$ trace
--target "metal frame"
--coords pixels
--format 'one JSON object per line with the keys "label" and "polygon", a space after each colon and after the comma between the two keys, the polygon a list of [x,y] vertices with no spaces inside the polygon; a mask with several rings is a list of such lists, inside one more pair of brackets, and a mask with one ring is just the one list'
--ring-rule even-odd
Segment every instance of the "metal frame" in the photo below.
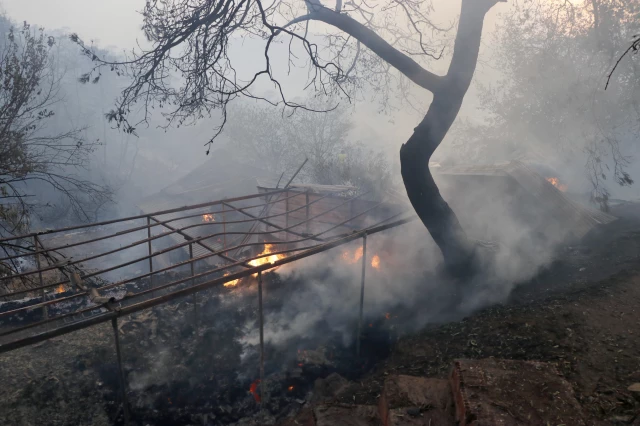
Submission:
{"label": "metal frame", "polygon": [[[315,200],[310,200],[310,193],[287,188],[174,209],[92,224],[34,233],[23,236],[0,239],[0,245],[9,241],[33,241],[33,247],[25,245],[21,253],[4,257],[0,261],[23,256],[36,256],[38,269],[0,278],[0,282],[35,274],[40,278],[36,287],[3,293],[0,297],[12,297],[27,293],[40,295],[41,301],[35,304],[0,313],[0,319],[43,308],[43,320],[0,332],[0,354],[108,321],[112,321],[118,358],[125,423],[129,418],[117,325],[117,318],[193,294],[194,320],[197,327],[198,317],[198,304],[197,293],[222,285],[227,282],[257,274],[260,336],[261,391],[264,391],[264,357],[262,291],[262,272],[323,252],[359,239],[363,239],[363,255],[357,349],[359,355],[363,312],[366,260],[366,237],[416,220],[415,215],[401,211],[379,220],[374,225],[348,233],[338,234],[337,230],[361,216],[371,214],[384,203],[378,203],[354,215],[353,203],[363,194],[349,198],[339,197],[339,203],[314,215],[310,215],[310,206],[332,195],[318,195]],[[127,224],[141,219],[145,220],[147,226],[136,226],[96,238],[90,238],[63,245],[45,247],[39,236],[117,224]],[[84,275],[78,284],[72,269],[84,262],[123,251],[143,244],[147,245],[147,255],[116,264],[110,264],[103,268]],[[80,259],[69,259],[64,254],[65,249],[119,238],[123,235],[146,230],[146,237],[112,250],[90,255]],[[137,263],[148,261],[148,271],[119,281],[97,286],[85,280]],[[350,203],[348,218],[337,223],[321,222],[323,229],[311,235],[312,221]],[[165,267],[154,268],[153,258],[183,247],[189,251],[188,259]],[[148,277],[150,284],[147,289],[127,293],[117,300],[105,292]],[[222,221],[203,224],[170,225],[168,223],[221,212]],[[171,234],[181,235],[186,241],[154,252],[151,242]],[[191,272],[187,276],[164,283],[152,278],[157,275],[181,267],[188,267]],[[47,299],[46,289],[71,282],[73,294],[53,299]],[[267,254],[238,256],[243,249],[266,244],[284,248]],[[83,301],[76,310],[56,315],[51,306],[77,298]],[[197,273],[193,263],[217,256],[224,263]],[[60,269],[67,279],[53,283],[43,283],[42,272]],[[210,226],[221,231],[195,237],[187,231],[197,226]],[[249,262],[276,254],[288,255],[272,263],[254,266]],[[253,223],[248,231],[228,231],[228,224]],[[290,198],[305,196],[305,205],[289,210]],[[292,225],[290,221],[290,213],[303,209],[305,219]],[[265,203],[239,207],[233,203],[262,197]],[[221,249],[210,246],[205,240],[220,236],[225,240]],[[269,215],[270,208],[280,202],[286,207],[283,213]],[[204,247],[209,253],[199,256],[193,256],[194,243]],[[157,217],[171,213],[185,213],[178,217],[163,221]],[[230,213],[236,213],[249,219],[226,221]],[[243,235],[239,244],[229,243],[231,235]],[[283,216],[285,227],[279,226],[270,219]],[[152,234],[151,229],[157,225],[169,232]],[[213,206],[220,206],[222,210],[204,212],[198,211]],[[285,241],[277,239],[272,234],[285,233]],[[258,224],[264,225],[267,230],[256,230]],[[41,254],[47,261],[45,266],[40,263]],[[249,211],[256,208],[261,210],[256,214]],[[58,261],[59,256],[65,257],[64,261]]]}

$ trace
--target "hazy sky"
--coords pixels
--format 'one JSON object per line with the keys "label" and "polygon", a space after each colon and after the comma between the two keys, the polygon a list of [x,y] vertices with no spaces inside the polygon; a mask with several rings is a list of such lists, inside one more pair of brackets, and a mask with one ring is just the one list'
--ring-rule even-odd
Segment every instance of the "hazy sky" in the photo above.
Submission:
{"label": "hazy sky", "polygon": [[[141,16],[136,12],[144,7],[145,0],[0,0],[0,4],[6,13],[15,20],[20,22],[24,20],[41,25],[48,29],[59,29],[66,28],[72,32],[77,32],[83,39],[99,41],[102,47],[112,46],[122,48],[129,48],[135,45],[136,38],[140,38]],[[444,20],[452,19],[458,14],[460,6],[460,0],[433,0],[434,6],[438,17]]]}
{"label": "hazy sky", "polygon": [[[0,0],[0,8],[12,19],[19,22],[24,21],[43,26],[50,31],[60,29],[70,32],[78,33],[85,42],[93,41],[103,48],[111,48],[117,50],[130,49],[136,46],[136,40],[142,40],[143,36],[140,30],[142,18],[138,12],[144,7],[146,0]],[[367,103],[360,103],[356,108],[356,127],[359,131],[359,136],[371,141],[372,146],[387,151],[396,158],[400,143],[404,142],[420,118],[411,111],[402,111],[390,117],[382,117],[375,113],[378,105]],[[450,23],[457,18],[460,8],[460,0],[433,0],[435,11],[434,20],[442,24]],[[501,10],[505,10],[507,6],[500,4],[486,17],[487,25],[483,40],[486,44],[497,13]],[[475,115],[475,98],[472,91],[465,101],[463,109]],[[446,69],[447,61],[441,61],[433,71],[440,74]],[[429,93],[424,91],[425,97],[430,97]],[[481,66],[477,72],[483,73]]]}

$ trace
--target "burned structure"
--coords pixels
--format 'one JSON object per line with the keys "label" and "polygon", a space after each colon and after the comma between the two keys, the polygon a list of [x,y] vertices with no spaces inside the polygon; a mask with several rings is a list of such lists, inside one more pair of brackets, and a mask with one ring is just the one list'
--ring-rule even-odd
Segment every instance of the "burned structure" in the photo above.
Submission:
{"label": "burned structure", "polygon": [[[260,359],[259,379],[251,382],[252,395],[265,395],[265,361],[264,348],[263,272],[354,242],[362,245],[348,263],[360,270],[360,297],[353,300],[353,315],[360,335],[363,325],[363,303],[368,267],[376,268],[379,259],[367,252],[367,236],[417,220],[403,194],[388,193],[385,202],[373,201],[353,187],[291,183],[291,178],[281,182],[257,169],[248,174],[236,172],[240,167],[227,162],[218,166],[228,178],[225,182],[210,179],[211,163],[189,174],[164,190],[139,202],[141,215],[57,230],[47,230],[0,241],[16,247],[0,261],[27,261],[30,265],[1,278],[0,295],[5,302],[0,307],[0,354],[105,322],[113,324],[115,351],[121,364],[122,353],[119,331],[130,316],[166,304],[192,310],[194,326],[211,299],[238,288],[254,288],[257,294]],[[615,219],[574,203],[548,180],[519,163],[496,167],[460,167],[440,168],[437,177],[472,194],[474,187],[468,182],[496,187],[496,199],[477,201],[478,205],[509,202],[518,207],[527,206],[522,214],[523,220],[545,219],[534,223],[543,234],[551,235],[563,227],[572,230],[573,238],[579,238],[591,229]],[[121,365],[118,372],[121,402],[127,400],[127,376]],[[301,364],[312,363],[311,359],[328,357],[306,350],[301,356]],[[122,406],[124,419],[129,418],[126,401]],[[356,338],[356,351],[360,351],[361,338]],[[495,235],[488,232],[482,236],[489,240]]]}
{"label": "burned structure", "polygon": [[[477,238],[488,240],[501,240],[500,236],[503,231],[504,223],[495,219],[499,217],[496,212],[514,219],[534,232],[538,238],[544,241],[558,242],[560,237],[563,242],[578,241],[594,228],[615,221],[616,217],[584,205],[572,198],[565,184],[561,182],[551,169],[532,166],[520,161],[512,161],[490,165],[475,165],[437,166],[433,168],[435,177],[445,194],[458,194],[451,201],[452,207],[458,213],[463,224],[474,222],[473,215],[480,215],[488,220],[483,221],[484,229],[477,231]],[[542,172],[549,175],[543,177]]]}

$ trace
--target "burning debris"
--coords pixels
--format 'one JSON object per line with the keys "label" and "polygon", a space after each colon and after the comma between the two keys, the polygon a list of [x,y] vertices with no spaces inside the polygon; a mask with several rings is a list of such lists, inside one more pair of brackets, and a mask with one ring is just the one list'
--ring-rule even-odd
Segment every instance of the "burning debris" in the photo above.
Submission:
{"label": "burning debris", "polygon": [[[234,287],[237,285],[240,280],[239,279],[235,279],[226,282],[222,285],[225,287]],[[230,272],[226,272],[225,271],[224,276],[226,276],[230,275]]]}
{"label": "burning debris", "polygon": [[343,251],[342,258],[346,263],[350,264],[354,264],[360,260],[362,258],[363,254],[363,248],[364,247],[360,246],[355,251],[351,252],[347,250]]}
{"label": "burning debris", "polygon": [[[252,260],[248,262],[251,266],[258,266],[263,265],[268,263],[273,264],[277,261],[286,257],[284,254],[272,254],[274,255],[267,256]],[[269,254],[276,250],[273,249],[273,244],[265,244],[264,249],[258,256],[261,256]],[[257,278],[257,273],[252,275]]]}
{"label": "burning debris", "polygon": [[214,222],[216,221],[215,218],[214,214],[203,214],[202,217],[202,221],[206,223]]}
{"label": "burning debris", "polygon": [[[341,257],[345,263],[350,264],[354,264],[361,260],[363,255],[363,247],[361,246],[352,251],[344,250]],[[380,270],[380,260],[381,260],[379,255],[376,254],[372,256],[370,264],[374,268]]]}
{"label": "burning debris", "polygon": [[562,192],[566,192],[567,190],[567,185],[560,183],[560,180],[556,177],[549,177],[545,179],[555,187]]}

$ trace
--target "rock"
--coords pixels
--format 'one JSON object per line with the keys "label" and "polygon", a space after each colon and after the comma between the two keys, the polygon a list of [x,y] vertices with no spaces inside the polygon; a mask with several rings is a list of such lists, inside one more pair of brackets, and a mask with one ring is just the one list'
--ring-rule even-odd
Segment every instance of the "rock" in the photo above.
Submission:
{"label": "rock", "polygon": [[632,392],[640,392],[640,383],[635,383],[631,385],[627,388],[627,389]]}

